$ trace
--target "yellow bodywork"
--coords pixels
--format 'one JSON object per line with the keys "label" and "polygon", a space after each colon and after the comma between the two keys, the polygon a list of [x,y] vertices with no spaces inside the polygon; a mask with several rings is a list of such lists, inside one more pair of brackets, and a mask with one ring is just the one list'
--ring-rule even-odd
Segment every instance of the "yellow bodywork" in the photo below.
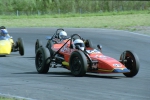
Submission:
{"label": "yellow bodywork", "polygon": [[11,39],[5,40],[0,40],[0,55],[7,55],[11,53],[12,47],[13,42],[14,43],[13,39],[9,38]]}
{"label": "yellow bodywork", "polygon": [[69,66],[69,63],[64,61],[63,60],[62,65]]}

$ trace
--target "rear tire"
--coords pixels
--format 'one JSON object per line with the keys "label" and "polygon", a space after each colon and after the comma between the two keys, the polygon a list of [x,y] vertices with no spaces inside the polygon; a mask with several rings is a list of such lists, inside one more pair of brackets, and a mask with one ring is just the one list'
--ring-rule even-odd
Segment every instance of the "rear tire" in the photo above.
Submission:
{"label": "rear tire", "polygon": [[[137,76],[137,74],[139,70],[140,64],[139,63],[139,59],[137,55],[136,54],[136,53],[129,51],[123,51],[126,52],[125,55],[125,60],[126,60],[128,61],[123,64],[127,67],[126,68],[130,70],[130,72],[128,73],[122,73],[127,77],[134,77],[136,74]],[[120,60],[122,60],[123,52],[120,57]]]}
{"label": "rear tire", "polygon": [[18,45],[19,49],[19,53],[22,57],[24,54],[24,43],[22,38],[18,38]]}
{"label": "rear tire", "polygon": [[49,50],[52,57],[55,52],[52,50],[53,43],[52,40],[48,40],[48,41],[46,46]]}
{"label": "rear tire", "polygon": [[87,59],[84,53],[80,51],[74,51],[71,55],[69,63],[71,72],[74,76],[84,76],[86,74],[88,65],[87,64]]}
{"label": "rear tire", "polygon": [[42,41],[41,41],[38,39],[37,38],[35,45],[35,55],[39,47],[42,47]]}
{"label": "rear tire", "polygon": [[35,60],[36,70],[37,68],[38,73],[42,73],[43,74],[48,72],[49,71],[50,61],[50,54],[48,49],[44,47],[41,47],[37,50]]}

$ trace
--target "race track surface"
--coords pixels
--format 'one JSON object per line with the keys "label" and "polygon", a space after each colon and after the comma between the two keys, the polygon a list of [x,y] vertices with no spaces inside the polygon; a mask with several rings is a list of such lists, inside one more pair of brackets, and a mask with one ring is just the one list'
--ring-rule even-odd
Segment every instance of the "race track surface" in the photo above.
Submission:
{"label": "race track surface", "polygon": [[94,74],[88,73],[83,77],[73,77],[70,71],[62,68],[51,68],[47,74],[38,74],[35,67],[35,43],[36,39],[40,39],[45,46],[47,41],[45,38],[47,36],[52,36],[54,32],[55,32],[57,28],[8,28],[9,33],[13,36],[14,40],[16,41],[18,37],[22,37],[24,41],[25,49],[25,55],[20,57],[19,52],[14,52],[9,55],[5,57],[0,57],[0,95],[2,94],[15,96],[27,98],[31,100],[150,100],[150,40],[150,36],[145,36],[124,31],[112,30],[100,29],[68,28],[64,28],[66,32],[70,35],[75,33],[79,34],[86,39],[91,39],[95,46],[100,43],[103,47],[102,52],[106,55],[114,58],[119,59],[121,53],[126,50],[131,50],[137,54],[140,60],[140,70],[138,74],[133,78],[127,78],[122,74]]}

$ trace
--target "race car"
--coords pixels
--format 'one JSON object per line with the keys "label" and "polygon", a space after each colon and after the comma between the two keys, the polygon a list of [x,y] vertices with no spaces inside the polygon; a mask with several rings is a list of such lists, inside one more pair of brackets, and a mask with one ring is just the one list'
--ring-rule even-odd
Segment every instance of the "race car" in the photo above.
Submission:
{"label": "race car", "polygon": [[[50,67],[52,68],[52,67],[56,68],[57,66],[65,68],[71,71],[71,73],[75,76],[84,76],[87,72],[96,73],[122,73],[127,77],[134,77],[138,73],[140,65],[138,56],[134,52],[127,50],[122,53],[120,57],[120,60],[117,60],[111,57],[105,55],[101,52],[102,48],[100,45],[97,45],[98,49],[95,49],[93,46],[91,41],[89,40],[84,40],[81,36],[77,34],[73,34],[70,38],[67,38],[60,42],[56,42],[57,37],[58,33],[57,32],[59,30],[59,28],[53,36],[48,38],[48,43],[47,41],[46,47],[41,44],[37,44],[40,43],[38,39],[38,43],[36,40],[36,45],[41,45],[37,48],[36,49],[36,53],[35,62],[36,68],[38,73],[46,73],[48,72]],[[77,43],[75,45],[75,41],[78,40],[83,41],[83,44]]]}
{"label": "race car", "polygon": [[22,57],[24,54],[24,43],[22,38],[18,38],[18,42],[17,40],[16,43],[14,41],[12,36],[9,37],[11,38],[5,39],[0,39],[0,56],[4,56],[8,55],[12,52],[20,51],[19,52],[19,53]]}

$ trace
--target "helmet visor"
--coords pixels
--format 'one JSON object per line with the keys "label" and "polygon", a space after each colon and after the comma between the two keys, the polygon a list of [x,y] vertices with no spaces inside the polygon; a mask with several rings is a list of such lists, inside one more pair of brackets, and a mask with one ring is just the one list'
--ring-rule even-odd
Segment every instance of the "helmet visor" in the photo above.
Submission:
{"label": "helmet visor", "polygon": [[84,43],[76,43],[75,46],[79,45],[81,47],[85,47]]}
{"label": "helmet visor", "polygon": [[67,36],[61,35],[59,36],[63,39],[67,39]]}

